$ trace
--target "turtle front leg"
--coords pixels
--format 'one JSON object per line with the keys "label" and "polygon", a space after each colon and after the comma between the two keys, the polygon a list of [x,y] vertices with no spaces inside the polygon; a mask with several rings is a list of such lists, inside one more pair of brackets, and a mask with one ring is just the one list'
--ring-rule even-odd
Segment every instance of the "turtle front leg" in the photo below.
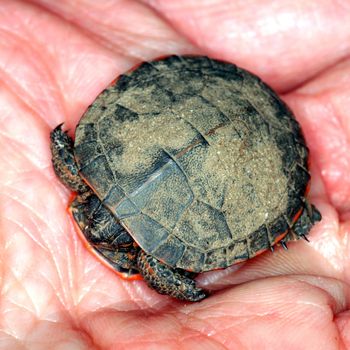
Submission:
{"label": "turtle front leg", "polygon": [[174,269],[162,263],[158,260],[150,255],[146,254],[144,251],[140,251],[137,261],[138,268],[144,279],[151,288],[156,290],[159,294],[165,294],[178,299],[188,301],[199,301],[208,296],[208,292],[200,288],[196,287],[196,284],[194,280],[190,278],[186,271],[180,272],[181,270]]}
{"label": "turtle front leg", "polygon": [[53,166],[56,174],[64,185],[70,189],[74,191],[82,193],[88,190],[88,187],[83,181],[79,174],[78,167],[75,161],[73,150],[73,140],[62,129],[62,124],[59,124],[50,134],[51,144],[52,160]]}

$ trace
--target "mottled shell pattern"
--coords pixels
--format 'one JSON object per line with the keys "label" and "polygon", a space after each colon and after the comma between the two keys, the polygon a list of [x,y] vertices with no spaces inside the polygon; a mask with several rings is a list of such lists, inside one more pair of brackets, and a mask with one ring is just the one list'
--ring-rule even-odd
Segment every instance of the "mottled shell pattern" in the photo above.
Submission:
{"label": "mottled shell pattern", "polygon": [[98,196],[127,230],[142,249],[170,266],[197,272],[226,267],[254,256],[273,245],[290,226],[301,207],[309,177],[307,166],[307,149],[299,126],[291,112],[270,88],[254,75],[231,64],[202,57],[184,57],[172,56],[165,59],[143,64],[135,70],[120,77],[117,82],[105,90],[89,108],[77,126],[75,144],[75,157],[82,176]]}

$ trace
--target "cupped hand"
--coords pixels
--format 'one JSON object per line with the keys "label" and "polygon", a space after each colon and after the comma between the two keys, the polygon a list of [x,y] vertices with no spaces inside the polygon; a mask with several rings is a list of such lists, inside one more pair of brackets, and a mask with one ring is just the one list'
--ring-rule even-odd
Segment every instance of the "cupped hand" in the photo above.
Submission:
{"label": "cupped hand", "polygon": [[[0,348],[9,349],[278,349],[350,349],[350,244],[350,97],[350,0],[290,1],[257,0],[243,1],[151,0],[142,2],[130,0],[78,1],[34,0],[30,1],[2,0],[0,4],[0,157],[1,214],[0,249],[1,264]],[[66,211],[70,193],[54,176],[49,148],[49,131],[62,121],[71,133],[86,108],[113,79],[139,62],[170,54],[200,54],[230,61],[257,74],[276,89],[294,111],[303,128],[311,154],[311,200],[322,211],[323,219],[309,234],[310,243],[300,241],[290,244],[287,252],[279,248],[274,253],[268,252],[244,264],[201,275],[198,281],[203,286],[217,291],[200,303],[183,303],[158,294],[148,288],[143,281],[125,282],[96,260],[82,244]]]}

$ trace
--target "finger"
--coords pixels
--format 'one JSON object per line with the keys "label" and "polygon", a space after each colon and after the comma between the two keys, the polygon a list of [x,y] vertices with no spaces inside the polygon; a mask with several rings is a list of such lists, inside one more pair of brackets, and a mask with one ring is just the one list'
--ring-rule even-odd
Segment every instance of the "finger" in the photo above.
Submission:
{"label": "finger", "polygon": [[335,2],[331,0],[297,1],[292,0],[276,1],[271,0],[231,1],[226,0],[202,1],[200,7],[196,0],[167,1],[163,0],[149,0],[144,2],[149,4],[175,28],[189,39],[194,44],[211,55],[231,61],[258,74],[279,90],[287,90],[306,81],[334,63],[347,56],[350,50],[350,43],[348,39],[350,31],[350,2]]}
{"label": "finger", "polygon": [[325,201],[318,198],[315,203],[322,213],[322,220],[311,230],[309,236],[310,243],[300,240],[296,242],[288,242],[288,251],[286,251],[279,246],[273,253],[268,251],[244,263],[232,266],[225,270],[208,272],[199,276],[198,279],[199,284],[202,288],[217,289],[271,276],[279,276],[299,274],[324,276],[338,279],[346,283],[350,283],[350,276],[348,267],[350,262],[350,252],[348,243],[350,235],[350,221],[340,221],[337,211]]}
{"label": "finger", "polygon": [[335,206],[341,217],[348,214],[350,210],[350,145],[349,141],[350,137],[349,115],[350,101],[348,97],[350,93],[350,86],[348,82],[350,74],[350,59],[340,63],[299,89],[285,96],[287,102],[295,113],[302,126],[304,132],[309,146],[313,162],[317,168],[325,187],[326,194],[331,204]]}
{"label": "finger", "polygon": [[306,242],[302,240],[288,243],[288,250],[286,251],[281,247],[276,248],[273,252],[268,251],[242,264],[232,266],[225,270],[208,272],[198,277],[199,285],[204,288],[217,289],[271,276],[280,276],[302,274],[307,275],[324,276],[338,279],[347,283],[350,281],[347,272],[347,267],[349,263],[349,250],[345,243],[343,243],[339,236],[339,225],[337,213],[332,207],[322,201],[318,201],[315,203],[322,213],[322,221],[315,226],[310,232],[309,237],[310,242]]}
{"label": "finger", "polygon": [[149,312],[136,312],[114,308],[100,311],[93,314],[83,314],[79,321],[82,328],[98,346],[109,348],[115,347],[126,348],[134,344],[141,344],[145,347],[150,346],[159,346],[177,348],[185,348],[191,339],[195,339],[198,344],[212,346],[231,348],[259,348],[263,347],[278,348],[287,344],[292,348],[322,348],[326,343],[329,349],[336,349],[342,335],[333,320],[334,314],[340,314],[348,307],[350,299],[349,288],[337,281],[330,279],[321,279],[297,276],[287,278],[259,280],[218,293],[199,303],[182,305],[177,303],[171,308]]}
{"label": "finger", "polygon": [[74,2],[67,0],[56,2],[48,0],[35,0],[34,2],[41,5],[48,10],[56,13],[67,21],[82,29],[89,36],[93,36],[98,42],[112,50],[119,55],[132,58],[138,61],[156,57],[166,53],[185,52],[189,50],[193,50],[192,46],[183,38],[179,35],[166,23],[148,6],[143,4],[136,0],[112,0],[107,3],[91,1],[84,1]]}
{"label": "finger", "polygon": [[[58,323],[66,317],[62,314],[90,292],[96,298],[88,299],[87,307],[95,308],[102,291],[111,290],[125,300],[131,299],[119,279],[105,278],[108,287],[102,282],[95,286],[99,278],[104,278],[109,272],[90,256],[78,239],[71,222],[66,212],[68,192],[59,184],[52,170],[49,148],[49,129],[71,115],[78,117],[105,82],[111,79],[121,61],[115,60],[113,54],[56,16],[45,12],[42,8],[19,1],[1,1],[0,6],[0,52],[0,119],[1,123],[0,144],[1,221],[0,250],[2,261],[2,281],[2,313],[11,316],[3,331],[10,333],[20,328],[22,319],[26,319],[26,327],[34,329],[39,319],[45,319],[50,314],[56,314]],[[88,71],[95,73],[93,77],[89,76]],[[90,283],[86,284],[84,278]]]}
{"label": "finger", "polygon": [[[79,2],[64,1],[60,2],[42,1],[42,5],[55,6],[62,10],[59,17],[49,12],[59,10],[55,8],[48,9],[21,1],[4,2],[0,3],[0,19],[2,54],[0,65],[2,75],[0,79],[7,82],[7,87],[21,98],[42,122],[47,123],[52,127],[67,119],[66,127],[72,128],[86,108],[105,87],[122,72],[124,72],[142,60],[163,55],[167,52],[182,52],[188,50],[191,45],[181,38],[161,20],[143,5],[132,1],[116,2],[116,7],[108,8],[100,2],[96,5]],[[14,14],[11,18],[8,13]]]}

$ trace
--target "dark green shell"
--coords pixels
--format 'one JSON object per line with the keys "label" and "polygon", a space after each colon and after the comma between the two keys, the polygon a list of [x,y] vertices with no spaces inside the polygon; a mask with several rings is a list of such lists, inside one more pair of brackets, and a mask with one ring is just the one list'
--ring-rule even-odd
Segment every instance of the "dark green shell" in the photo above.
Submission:
{"label": "dark green shell", "polygon": [[75,156],[83,177],[103,202],[116,216],[142,249],[171,266],[197,272],[226,267],[236,262],[248,259],[273,245],[288,228],[301,207],[309,177],[307,166],[307,149],[298,124],[290,111],[273,91],[252,74],[231,64],[200,57],[172,57],[143,64],[134,71],[122,76],[115,84],[104,91],[88,109],[76,129]]}

